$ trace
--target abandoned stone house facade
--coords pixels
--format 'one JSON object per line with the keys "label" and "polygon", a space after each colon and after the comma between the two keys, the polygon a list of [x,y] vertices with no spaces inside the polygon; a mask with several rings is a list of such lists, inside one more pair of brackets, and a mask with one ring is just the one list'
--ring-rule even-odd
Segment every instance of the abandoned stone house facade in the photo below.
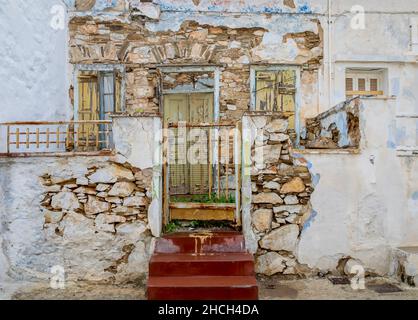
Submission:
{"label": "abandoned stone house facade", "polygon": [[[38,7],[26,1],[12,1],[0,9],[1,42],[1,62],[0,155],[0,283],[48,279],[51,266],[63,266],[68,279],[111,282],[144,281],[154,244],[176,217],[182,221],[182,206],[170,198],[186,194],[215,194],[233,198],[218,220],[231,220],[244,234],[248,251],[255,254],[257,272],[261,274],[310,275],[340,272],[346,262],[361,264],[369,274],[404,276],[412,285],[418,273],[413,247],[418,246],[418,95],[418,22],[417,1],[364,1],[364,27],[357,0],[283,0],[271,1],[163,0],[149,1],[129,0],[40,1]],[[170,154],[171,139],[162,128],[181,130],[183,123],[195,125],[205,132],[205,151],[214,162],[204,166],[167,165],[166,158],[178,158],[183,149]],[[226,154],[216,148],[221,127],[229,128]],[[208,218],[206,210],[196,220]]]}

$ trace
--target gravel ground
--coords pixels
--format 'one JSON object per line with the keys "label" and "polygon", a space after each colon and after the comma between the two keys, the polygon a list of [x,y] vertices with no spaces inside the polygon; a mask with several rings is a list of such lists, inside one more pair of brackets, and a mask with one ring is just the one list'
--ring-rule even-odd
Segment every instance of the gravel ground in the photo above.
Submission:
{"label": "gravel ground", "polygon": [[[338,285],[334,285],[328,278],[316,278],[292,280],[285,280],[273,278],[271,279],[259,279],[259,291],[260,299],[273,300],[390,300],[418,300],[418,288],[413,288],[390,279],[380,278],[370,278],[366,279],[366,288],[363,290],[353,290],[350,284]],[[388,284],[397,287],[402,290],[401,292],[383,293],[375,292],[376,286],[384,285],[387,286]]]}
{"label": "gravel ground", "polygon": [[[370,278],[366,280],[366,289],[357,291],[353,290],[349,284],[341,285],[333,285],[329,279],[325,278],[320,278],[300,279],[294,280],[275,278],[259,278],[259,287],[260,299],[273,300],[327,300],[331,299],[344,300],[384,300],[388,299],[409,300],[418,300],[418,288],[412,288],[389,279],[379,278]],[[102,285],[82,283],[69,283],[64,290],[56,290],[49,288],[47,283],[27,285],[22,287],[16,286],[3,287],[3,291],[0,291],[0,297],[4,299],[25,300],[141,300],[146,298],[144,287],[129,285],[124,286],[108,285]],[[372,289],[372,285],[393,284],[402,290],[401,292],[383,293],[379,293]]]}

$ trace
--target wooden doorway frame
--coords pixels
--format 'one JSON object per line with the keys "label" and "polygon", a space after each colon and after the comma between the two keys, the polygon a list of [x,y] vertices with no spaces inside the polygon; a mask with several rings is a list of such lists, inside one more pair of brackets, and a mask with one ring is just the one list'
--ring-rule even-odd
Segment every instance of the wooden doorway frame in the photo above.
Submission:
{"label": "wooden doorway frame", "polygon": [[[160,75],[159,93],[160,111],[164,118],[164,95],[171,94],[181,94],[204,93],[213,93],[213,121],[218,124],[219,120],[220,108],[220,66],[216,65],[185,65],[181,66],[161,65],[157,67]],[[164,74],[171,73],[192,73],[194,72],[213,72],[214,81],[214,85],[213,89],[187,90],[175,90],[177,89],[164,90],[163,85],[163,80]],[[168,176],[168,165],[167,156],[164,152],[168,146],[167,125],[163,122],[163,127],[164,131],[163,140],[163,190],[162,194],[163,198],[163,217],[162,221],[164,226],[170,222],[170,214],[169,183],[167,182]],[[218,155],[216,146],[212,155],[213,159],[217,159]]]}
{"label": "wooden doorway frame", "polygon": [[[180,139],[175,142],[176,151],[169,151],[169,156],[184,162],[180,163],[170,164],[169,173],[170,196],[180,195],[178,196],[201,194],[208,185],[210,181],[209,172],[205,172],[208,168],[206,165],[196,164],[195,165],[185,162],[184,153],[180,150],[187,151],[190,146],[188,141],[184,140],[187,136],[191,129],[188,124],[213,123],[213,93],[197,93],[193,92],[188,94],[180,93],[172,94],[172,93],[164,95],[164,113],[163,117],[164,124],[168,125],[169,129],[178,132],[174,135],[176,139]],[[211,160],[211,150],[207,155]],[[206,132],[206,128],[200,127]],[[208,143],[207,148],[211,147]],[[175,138],[171,136],[170,139]]]}

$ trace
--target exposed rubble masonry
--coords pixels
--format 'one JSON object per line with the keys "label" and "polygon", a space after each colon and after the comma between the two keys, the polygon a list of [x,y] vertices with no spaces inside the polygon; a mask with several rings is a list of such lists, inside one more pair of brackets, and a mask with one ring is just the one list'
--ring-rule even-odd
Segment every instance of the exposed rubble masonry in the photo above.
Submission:
{"label": "exposed rubble masonry", "polygon": [[301,275],[311,271],[307,267],[298,263],[296,254],[299,238],[306,221],[310,218],[313,211],[310,204],[310,197],[314,190],[311,176],[306,161],[302,158],[293,158],[292,149],[288,131],[288,121],[285,117],[275,114],[260,114],[247,114],[252,132],[256,133],[251,144],[251,220],[252,230],[258,243],[258,248],[256,254],[256,272],[270,276],[278,273],[289,275]]}
{"label": "exposed rubble masonry", "polygon": [[[140,16],[128,18],[129,23],[118,20],[107,21],[92,16],[72,17],[69,25],[70,33],[70,63],[75,64],[123,64],[126,69],[126,111],[130,114],[159,111],[161,95],[159,91],[161,75],[158,70],[159,65],[217,65],[220,69],[220,116],[224,119],[240,119],[243,113],[249,109],[250,101],[250,63],[268,63],[259,56],[262,55],[266,45],[264,37],[270,30],[261,27],[239,28],[201,24],[195,21],[184,21],[176,32],[171,30],[154,32],[147,28],[146,20]],[[308,81],[307,88],[313,78],[317,78],[316,73],[322,62],[323,51],[322,32],[319,22],[315,20],[318,25],[319,34],[311,31],[284,34],[282,40],[285,44],[291,41],[296,44],[299,52],[294,62],[303,64],[301,81]]]}
{"label": "exposed rubble masonry", "polygon": [[[44,217],[44,229],[50,230],[49,234],[61,240],[63,245],[82,246],[100,251],[105,250],[105,245],[101,248],[95,246],[101,243],[103,237],[113,239],[115,245],[111,250],[120,252],[113,261],[109,261],[109,265],[104,267],[102,276],[92,274],[78,275],[86,280],[96,276],[96,280],[119,281],[129,281],[144,277],[146,270],[140,261],[146,261],[148,255],[145,247],[149,245],[150,235],[147,212],[151,199],[152,169],[141,170],[131,166],[126,162],[122,164],[109,161],[87,168],[85,175],[71,176],[56,176],[46,173],[40,178],[45,190],[41,204]],[[127,268],[133,271],[132,280],[118,276],[119,272],[124,273]],[[64,266],[67,270],[72,268],[72,260],[68,258],[68,264]],[[85,241],[85,236],[91,232],[90,241]],[[141,260],[135,260],[134,255],[142,255]]]}
{"label": "exposed rubble masonry", "polygon": [[306,135],[301,140],[301,144],[307,148],[312,149],[327,149],[350,148],[359,148],[361,136],[360,130],[359,117],[360,100],[355,98],[342,103],[319,115],[314,118],[306,120]]}

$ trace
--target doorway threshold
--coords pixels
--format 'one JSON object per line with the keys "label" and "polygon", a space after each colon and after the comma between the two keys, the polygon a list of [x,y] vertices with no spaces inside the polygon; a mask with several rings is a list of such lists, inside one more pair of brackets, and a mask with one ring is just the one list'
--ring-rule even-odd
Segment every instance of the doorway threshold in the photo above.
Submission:
{"label": "doorway threshold", "polygon": [[193,221],[197,220],[202,221],[235,221],[235,215],[236,205],[232,203],[203,203],[181,202],[176,202],[174,203],[170,203],[170,215],[172,220],[180,220]]}

